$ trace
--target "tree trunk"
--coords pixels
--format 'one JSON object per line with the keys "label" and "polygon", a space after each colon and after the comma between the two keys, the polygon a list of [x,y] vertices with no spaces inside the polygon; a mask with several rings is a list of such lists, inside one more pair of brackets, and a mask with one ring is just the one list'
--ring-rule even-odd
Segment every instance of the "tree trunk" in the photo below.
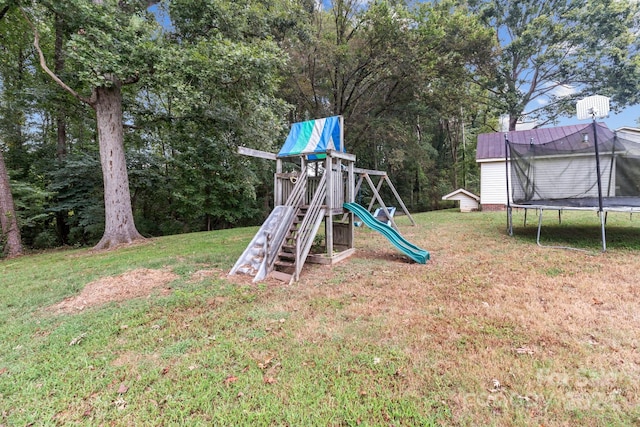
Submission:
{"label": "tree trunk", "polygon": [[100,156],[103,175],[105,210],[105,229],[103,237],[93,249],[104,249],[143,238],[137,230],[134,223],[124,149],[123,134],[122,96],[120,82],[116,80],[112,87],[100,87],[95,89],[95,100],[92,104],[96,112],[99,146]]}
{"label": "tree trunk", "polygon": [[8,172],[7,172],[2,152],[0,150],[0,227],[2,240],[6,239],[6,245],[4,250],[4,254],[9,257],[14,257],[20,255],[23,251],[20,233],[15,213],[14,204],[10,188]]}
{"label": "tree trunk", "polygon": [[[64,72],[65,62],[63,49],[64,39],[64,20],[60,14],[55,14],[55,37],[54,60],[54,70],[55,74],[60,75]],[[56,115],[57,139],[56,158],[61,162],[67,157],[66,108],[63,102],[58,108]],[[67,219],[69,215],[67,211],[56,212],[56,227],[59,240],[62,245],[68,244],[68,240],[70,229]]]}
{"label": "tree trunk", "polygon": [[514,113],[510,113],[509,116],[509,131],[515,131],[516,129],[517,124],[519,116],[519,115]]}

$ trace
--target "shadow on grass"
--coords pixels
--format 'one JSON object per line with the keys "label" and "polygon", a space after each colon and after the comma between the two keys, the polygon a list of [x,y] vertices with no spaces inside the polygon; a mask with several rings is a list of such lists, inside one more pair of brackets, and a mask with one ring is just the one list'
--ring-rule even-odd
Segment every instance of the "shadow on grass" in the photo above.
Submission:
{"label": "shadow on grass", "polygon": [[[595,225],[550,224],[541,226],[540,244],[544,246],[567,246],[585,249],[601,250],[601,228],[599,224]],[[637,227],[627,226],[606,226],[605,231],[606,243],[607,249],[619,249],[640,250],[640,222]],[[519,239],[529,241],[535,245],[538,230],[537,226],[531,225],[526,226],[514,226],[513,231],[515,237]]]}

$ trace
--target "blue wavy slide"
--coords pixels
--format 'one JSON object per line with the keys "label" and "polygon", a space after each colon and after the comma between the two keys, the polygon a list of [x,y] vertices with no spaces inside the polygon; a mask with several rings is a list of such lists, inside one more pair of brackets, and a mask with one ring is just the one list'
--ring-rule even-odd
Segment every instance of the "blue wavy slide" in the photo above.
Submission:
{"label": "blue wavy slide", "polygon": [[399,232],[390,226],[379,221],[364,208],[356,203],[344,203],[343,207],[354,213],[370,228],[384,235],[396,248],[416,262],[424,265],[430,257],[429,252],[418,247],[412,244],[402,237]]}

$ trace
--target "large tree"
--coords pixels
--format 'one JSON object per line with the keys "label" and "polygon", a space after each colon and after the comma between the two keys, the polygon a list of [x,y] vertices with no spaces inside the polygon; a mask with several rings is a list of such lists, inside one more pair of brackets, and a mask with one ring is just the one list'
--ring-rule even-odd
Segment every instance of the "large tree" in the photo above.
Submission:
{"label": "large tree", "polygon": [[[22,9],[23,16],[33,25],[34,43],[42,69],[60,86],[76,98],[92,107],[95,112],[104,186],[105,218],[105,230],[102,238],[94,248],[102,249],[143,238],[135,227],[133,215],[125,156],[123,128],[123,87],[138,81],[142,75],[152,70],[153,57],[157,50],[157,27],[153,17],[146,9],[153,2],[136,0],[124,1],[106,0],[53,2],[43,1],[28,9]],[[40,31],[34,23],[39,22],[34,19],[42,10],[39,6],[43,7],[59,19],[64,19],[69,28],[73,28],[73,34],[66,46],[69,66],[76,69],[82,86],[75,89],[71,87],[50,69],[40,44]],[[89,93],[83,95],[83,90]]]}
{"label": "large tree", "polygon": [[614,105],[620,107],[636,101],[638,73],[634,58],[637,54],[635,32],[637,28],[638,2],[633,0],[469,0],[474,9],[494,32],[498,45],[498,59],[496,66],[479,69],[476,82],[493,93],[488,103],[509,117],[509,129],[514,130],[517,122],[525,115],[528,120],[535,120],[541,125],[573,112],[575,100],[598,91],[602,95],[613,96]]}
{"label": "large tree", "polygon": [[7,22],[6,16],[13,5],[14,1],[8,1],[0,5],[0,24],[1,28],[0,43],[1,58],[0,63],[0,131],[2,138],[0,142],[0,248],[3,248],[3,255],[11,257],[19,255],[23,252],[21,236],[7,168],[3,151],[11,144],[16,152],[21,152],[24,141],[22,128],[24,121],[26,102],[20,102],[20,98],[24,95],[23,90],[25,71],[24,47],[19,41],[11,45],[10,41],[16,42],[21,32],[14,26],[14,22]]}
{"label": "large tree", "polygon": [[4,246],[4,255],[11,257],[20,255],[23,251],[19,228],[15,211],[13,199],[9,182],[9,177],[6,168],[3,154],[0,148],[0,241],[0,247]]}

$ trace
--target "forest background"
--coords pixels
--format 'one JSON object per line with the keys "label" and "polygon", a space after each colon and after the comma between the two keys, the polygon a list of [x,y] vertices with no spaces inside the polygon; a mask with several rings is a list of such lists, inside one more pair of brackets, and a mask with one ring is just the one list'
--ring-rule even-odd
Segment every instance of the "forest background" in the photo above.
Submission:
{"label": "forest background", "polygon": [[[346,149],[357,156],[359,167],[386,171],[411,211],[442,209],[441,196],[459,187],[478,193],[480,176],[475,161],[476,134],[499,130],[499,117],[507,117],[510,130],[521,120],[534,120],[540,126],[573,114],[576,99],[595,93],[611,97],[614,110],[639,103],[640,63],[638,56],[638,2],[630,0],[549,1],[467,0],[417,1],[363,0],[163,0],[0,0],[0,257],[17,255],[27,248],[94,245],[107,248],[136,238],[260,224],[273,207],[273,162],[237,155],[238,145],[277,153],[292,122],[335,115],[344,116]],[[360,202],[371,196],[363,190],[357,197]]]}

